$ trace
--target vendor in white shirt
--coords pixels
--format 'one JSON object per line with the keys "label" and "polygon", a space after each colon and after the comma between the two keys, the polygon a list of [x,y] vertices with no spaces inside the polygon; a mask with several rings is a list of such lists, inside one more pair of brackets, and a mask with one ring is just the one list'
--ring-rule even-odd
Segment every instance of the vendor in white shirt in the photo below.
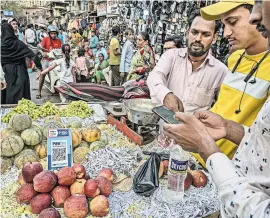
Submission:
{"label": "vendor in white shirt", "polygon": [[[169,137],[175,140],[177,144],[181,144],[185,150],[199,153],[206,163],[207,168],[218,188],[218,192],[221,202],[221,217],[256,218],[265,218],[270,217],[270,99],[268,98],[258,115],[252,126],[245,132],[243,127],[237,123],[225,119],[220,116],[208,111],[204,111],[196,112],[193,117],[182,113],[176,113],[176,118],[184,123],[176,125],[169,124],[165,124],[164,129]],[[270,1],[265,0],[263,1],[255,1],[255,5],[249,23],[257,25],[258,29],[263,32],[263,36],[270,38]],[[243,0],[221,0],[218,4],[209,6],[204,12],[209,16],[216,16],[236,4],[243,4]],[[234,158],[231,160],[221,152],[214,142],[225,137],[239,146]]]}

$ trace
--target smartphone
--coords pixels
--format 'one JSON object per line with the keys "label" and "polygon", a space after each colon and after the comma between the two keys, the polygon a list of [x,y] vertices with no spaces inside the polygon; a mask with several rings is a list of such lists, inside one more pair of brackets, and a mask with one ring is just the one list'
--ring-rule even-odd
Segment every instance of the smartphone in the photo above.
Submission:
{"label": "smartphone", "polygon": [[174,112],[166,107],[164,106],[159,106],[154,108],[151,110],[167,123],[172,124],[179,124],[182,122],[177,120],[176,120],[174,116],[175,116],[175,112]]}

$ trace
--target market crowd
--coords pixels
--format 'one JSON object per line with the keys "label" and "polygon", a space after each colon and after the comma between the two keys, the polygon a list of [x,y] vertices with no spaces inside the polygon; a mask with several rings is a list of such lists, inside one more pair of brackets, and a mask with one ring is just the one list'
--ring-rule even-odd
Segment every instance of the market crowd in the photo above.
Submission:
{"label": "market crowd", "polygon": [[[269,52],[270,40],[270,1],[221,0],[220,2],[201,9],[200,14],[196,14],[189,22],[189,28],[187,32],[187,48],[182,47],[178,36],[168,37],[165,42],[162,56],[157,60],[147,32],[142,32],[135,36],[133,29],[129,28],[122,32],[119,26],[112,27],[112,34],[107,47],[99,39],[98,28],[86,28],[72,27],[68,32],[52,23],[47,27],[36,28],[32,25],[28,25],[26,30],[18,28],[16,19],[12,19],[1,25],[1,63],[5,77],[1,82],[3,103],[16,103],[22,98],[30,98],[29,81],[27,70],[37,68],[39,77],[39,89],[36,97],[40,98],[45,75],[58,66],[61,68],[60,83],[79,82],[93,82],[113,86],[118,86],[129,80],[141,79],[146,80],[153,102],[164,105],[176,113],[176,119],[180,120],[183,124],[163,124],[164,134],[173,139],[186,150],[191,152],[209,172],[218,188],[221,205],[221,217],[270,217],[270,104],[269,100],[270,74],[270,57]],[[220,25],[220,19],[224,26],[224,37],[228,39],[230,46],[230,54],[226,65],[211,55],[211,46],[216,42]],[[53,61],[47,54],[53,49],[61,49],[63,57]],[[32,50],[39,41],[43,59],[39,58],[37,53]],[[26,58],[30,59],[28,67],[25,63]],[[126,39],[122,45],[122,38]],[[108,77],[107,71],[111,72]]]}
{"label": "market crowd", "polygon": [[[58,66],[61,66],[58,84],[74,82],[78,83],[82,82],[95,83],[113,86],[118,86],[129,80],[133,80],[149,73],[154,67],[157,61],[152,47],[150,43],[150,38],[148,32],[142,32],[135,36],[133,28],[128,28],[122,31],[118,25],[111,28],[111,36],[106,47],[104,41],[99,40],[99,29],[100,25],[88,24],[84,18],[77,17],[67,25],[62,24],[58,24],[52,19],[48,20],[49,25],[37,24],[20,25],[15,18],[2,21],[2,33],[1,37],[2,43],[2,58],[1,63],[3,68],[2,73],[2,79],[6,79],[7,88],[5,84],[4,86],[1,103],[14,104],[23,98],[30,99],[30,87],[28,74],[34,71],[38,72],[39,83],[36,98],[40,100],[45,77],[49,72]],[[165,40],[164,51],[170,48],[180,48],[182,37],[176,36],[169,37]],[[61,49],[63,58],[52,57],[50,53]],[[20,62],[20,69],[17,67]],[[66,99],[61,98],[62,102]],[[27,63],[25,67],[25,58]]]}

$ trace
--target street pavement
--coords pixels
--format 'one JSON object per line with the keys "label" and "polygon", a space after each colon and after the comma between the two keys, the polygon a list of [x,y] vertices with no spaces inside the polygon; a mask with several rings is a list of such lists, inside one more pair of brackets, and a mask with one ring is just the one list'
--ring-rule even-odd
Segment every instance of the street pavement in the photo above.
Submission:
{"label": "street pavement", "polygon": [[36,99],[36,97],[38,86],[38,80],[36,80],[37,74],[37,72],[31,72],[33,73],[29,73],[30,81],[30,83],[31,99],[34,103],[38,104],[42,104],[46,102],[47,101],[49,101],[53,103],[61,103],[60,98],[58,94],[53,94],[48,90],[44,87],[43,87],[41,99]]}

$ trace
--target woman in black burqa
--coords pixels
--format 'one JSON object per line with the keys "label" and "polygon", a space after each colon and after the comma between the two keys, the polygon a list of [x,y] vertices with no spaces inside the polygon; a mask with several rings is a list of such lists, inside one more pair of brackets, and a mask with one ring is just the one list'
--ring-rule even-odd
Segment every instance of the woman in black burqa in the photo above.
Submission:
{"label": "woman in black burqa", "polygon": [[40,57],[27,47],[28,46],[17,38],[11,25],[7,23],[1,24],[1,63],[3,70],[5,74],[5,79],[7,84],[7,88],[1,92],[1,104],[17,104],[19,100],[23,98],[31,100],[30,87],[30,83],[29,76],[27,71],[26,60],[27,57],[31,59],[35,62],[36,66],[39,70],[43,70],[40,61]]}

